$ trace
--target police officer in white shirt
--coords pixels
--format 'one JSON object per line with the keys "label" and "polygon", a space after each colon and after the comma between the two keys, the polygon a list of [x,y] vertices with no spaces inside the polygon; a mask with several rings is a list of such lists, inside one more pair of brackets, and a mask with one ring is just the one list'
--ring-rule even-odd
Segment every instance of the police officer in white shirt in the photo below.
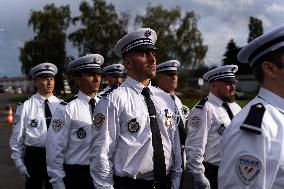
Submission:
{"label": "police officer in white shirt", "polygon": [[99,54],[89,54],[72,61],[68,66],[68,70],[74,77],[76,82],[79,86],[79,91],[77,95],[68,102],[62,103],[62,107],[58,109],[57,114],[52,118],[51,127],[48,132],[48,141],[46,145],[47,153],[47,166],[48,174],[51,178],[51,182],[54,189],[77,189],[81,188],[88,189],[93,189],[94,187],[90,173],[89,166],[89,147],[92,136],[91,133],[93,128],[94,118],[94,112],[95,104],[100,100],[97,97],[97,93],[99,89],[101,80],[101,66],[105,59]]}
{"label": "police officer in white shirt", "polygon": [[[157,65],[157,75],[156,79],[157,83],[157,86],[162,89],[170,95],[174,101],[176,106],[176,111],[175,124],[177,125],[179,132],[181,148],[181,152],[183,163],[182,162],[183,166],[185,161],[184,148],[187,133],[185,127],[186,122],[189,112],[189,108],[182,104],[181,100],[176,96],[175,91],[177,89],[178,83],[178,73],[180,66],[180,62],[176,60],[171,60],[164,62]],[[181,181],[181,187],[184,179],[184,175],[183,174]]]}
{"label": "police officer in white shirt", "polygon": [[27,189],[40,189],[42,188],[51,189],[52,187],[48,180],[46,169],[46,154],[45,149],[46,137],[46,133],[50,123],[52,115],[53,115],[61,100],[54,96],[53,93],[55,82],[54,77],[57,73],[57,68],[54,64],[48,63],[43,63],[33,67],[30,71],[30,75],[33,79],[32,81],[37,91],[37,93],[23,103],[18,106],[14,118],[13,131],[10,140],[10,146],[12,151],[11,156],[21,175],[23,175],[26,179],[25,185]]}
{"label": "police officer in white shirt", "polygon": [[128,76],[124,82],[107,96],[101,99],[97,105],[95,111],[95,128],[91,144],[90,156],[91,166],[91,172],[96,189],[131,189],[150,189],[154,188],[165,189],[170,188],[177,189],[179,188],[181,172],[181,159],[178,129],[174,123],[175,109],[173,101],[169,95],[160,89],[152,86],[150,81],[156,74],[156,60],[155,56],[156,48],[154,45],[157,37],[155,31],[149,28],[142,28],[128,34],[118,41],[115,47],[115,52],[118,56],[123,58],[123,64],[127,70]]}
{"label": "police officer in white shirt", "polygon": [[279,189],[284,188],[284,158],[283,154],[284,144],[284,55],[284,25],[283,25],[264,34],[252,41],[239,52],[238,57],[239,61],[246,63],[250,63],[254,74],[256,78],[259,82],[261,87],[257,96],[244,107],[232,122],[230,127],[225,134],[222,143],[222,160],[219,171],[219,188],[224,189],[237,189],[241,188],[252,189]]}
{"label": "police officer in white shirt", "polygon": [[210,188],[215,189],[217,188],[217,180],[218,168],[221,160],[220,153],[220,141],[224,131],[228,126],[233,118],[241,109],[239,105],[234,102],[235,88],[236,79],[235,78],[235,73],[239,68],[235,65],[226,65],[214,69],[204,74],[203,79],[209,82],[209,95],[196,104],[189,114],[188,129],[188,134],[185,147],[187,166],[191,173],[193,173],[195,189],[206,189]]}
{"label": "police officer in white shirt", "polygon": [[106,87],[100,92],[99,92],[98,96],[100,96],[109,90],[110,90],[114,87],[116,87],[122,83],[123,83],[127,74],[127,72],[125,68],[122,64],[113,64],[108,66],[107,66],[102,69],[102,74],[106,77],[108,84],[107,82],[107,87]]}

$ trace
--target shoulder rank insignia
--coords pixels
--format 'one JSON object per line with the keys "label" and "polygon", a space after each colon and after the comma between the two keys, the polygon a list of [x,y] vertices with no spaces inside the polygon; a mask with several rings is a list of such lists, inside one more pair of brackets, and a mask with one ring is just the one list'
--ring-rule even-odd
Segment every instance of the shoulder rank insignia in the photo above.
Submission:
{"label": "shoulder rank insignia", "polygon": [[258,103],[256,104],[251,106],[250,110],[244,122],[240,128],[242,130],[259,135],[262,133],[261,127],[263,116],[265,112],[265,108],[262,103]]}
{"label": "shoulder rank insignia", "polygon": [[102,97],[107,97],[109,94],[120,86],[120,84],[114,84],[116,85],[112,86],[112,88],[108,90],[104,93],[100,96]]}
{"label": "shoulder rank insignia", "polygon": [[204,98],[198,102],[196,106],[195,107],[195,108],[202,109],[203,109],[203,108],[205,104],[208,99],[206,96],[205,98]]}
{"label": "shoulder rank insignia", "polygon": [[18,102],[17,101],[17,105],[22,105],[26,100],[30,99],[30,95],[29,97],[24,98],[22,101]]}
{"label": "shoulder rank insignia", "polygon": [[79,96],[75,95],[69,98],[64,101],[63,101],[59,104],[63,105],[66,105],[77,98]]}

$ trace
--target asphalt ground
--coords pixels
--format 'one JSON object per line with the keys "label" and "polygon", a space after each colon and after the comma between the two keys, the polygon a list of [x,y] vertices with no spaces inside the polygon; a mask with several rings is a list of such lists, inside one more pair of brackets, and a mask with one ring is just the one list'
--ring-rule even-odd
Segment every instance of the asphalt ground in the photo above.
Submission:
{"label": "asphalt ground", "polygon": [[[7,109],[7,105],[11,103],[13,111],[13,115],[14,115],[16,108],[16,103],[12,103],[8,101],[11,95],[7,94],[4,94],[0,93],[0,189],[24,189],[24,179],[18,172],[10,156],[11,152],[9,146],[9,140],[12,130],[12,124],[7,123],[7,116],[8,112]],[[187,173],[186,172],[184,179],[183,187],[181,188],[188,189],[194,189],[192,186],[193,180],[192,182],[192,177]]]}
{"label": "asphalt ground", "polygon": [[12,124],[7,123],[7,105],[10,104],[12,105],[13,112],[13,116],[16,108],[16,104],[14,103],[9,102],[9,97],[12,95],[8,94],[2,94],[1,92],[0,97],[0,189],[24,189],[24,181],[20,174],[18,172],[10,156],[9,140],[12,130]]}

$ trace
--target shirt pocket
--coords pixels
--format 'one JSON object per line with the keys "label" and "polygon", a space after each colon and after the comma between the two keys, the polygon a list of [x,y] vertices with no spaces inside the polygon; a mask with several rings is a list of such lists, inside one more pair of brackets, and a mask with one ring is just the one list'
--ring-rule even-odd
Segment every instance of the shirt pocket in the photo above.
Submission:
{"label": "shirt pocket", "polygon": [[230,123],[230,119],[229,119],[228,115],[224,114],[221,114],[217,115],[217,116],[213,118],[212,128],[210,129],[212,129],[217,133],[219,134],[217,135],[223,135],[224,131]]}
{"label": "shirt pocket", "polygon": [[81,143],[85,143],[89,144],[90,143],[92,126],[91,124],[78,120],[71,120],[71,124],[69,138],[70,136],[69,140],[71,140],[70,143],[77,142]]}
{"label": "shirt pocket", "polygon": [[148,112],[137,112],[127,113],[129,112],[122,114],[120,123],[121,127],[120,128],[120,135],[126,140],[135,141],[139,142],[140,141],[146,140],[144,139],[151,137],[150,121],[148,117],[149,117]]}
{"label": "shirt pocket", "polygon": [[46,127],[45,117],[41,116],[27,116],[24,122],[26,130],[27,133],[31,136],[37,137],[42,135],[43,133],[47,131],[47,125]]}

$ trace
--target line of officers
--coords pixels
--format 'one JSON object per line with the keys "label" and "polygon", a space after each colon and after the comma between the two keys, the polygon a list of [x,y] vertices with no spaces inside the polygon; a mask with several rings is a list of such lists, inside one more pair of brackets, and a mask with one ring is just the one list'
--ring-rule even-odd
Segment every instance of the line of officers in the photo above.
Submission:
{"label": "line of officers", "polygon": [[[242,49],[237,57],[241,62],[250,64],[255,75],[261,86],[258,95],[242,109],[235,101],[236,80],[235,74],[239,68],[235,65],[220,66],[202,75],[209,84],[209,95],[197,103],[191,111],[187,108],[175,94],[178,82],[179,60],[170,60],[156,65],[156,32],[149,28],[142,28],[128,34],[119,40],[114,49],[117,56],[122,58],[123,64],[114,64],[101,69],[104,59],[100,54],[90,54],[79,58],[69,63],[67,72],[73,76],[80,91],[68,100],[62,101],[53,95],[55,81],[54,77],[57,72],[56,66],[50,63],[42,63],[32,68],[30,72],[37,92],[24,102],[19,104],[14,117],[13,131],[10,139],[11,155],[19,172],[25,179],[26,189],[52,188],[57,189],[153,189],[181,189],[184,183],[189,182],[188,188],[203,189],[217,188],[228,189],[256,188],[261,189],[277,189],[284,188],[284,81],[284,26],[280,26],[257,38]],[[102,73],[107,76],[108,86],[99,93]],[[156,77],[156,86],[152,85],[151,80]],[[193,177],[192,183],[188,173]]]}

